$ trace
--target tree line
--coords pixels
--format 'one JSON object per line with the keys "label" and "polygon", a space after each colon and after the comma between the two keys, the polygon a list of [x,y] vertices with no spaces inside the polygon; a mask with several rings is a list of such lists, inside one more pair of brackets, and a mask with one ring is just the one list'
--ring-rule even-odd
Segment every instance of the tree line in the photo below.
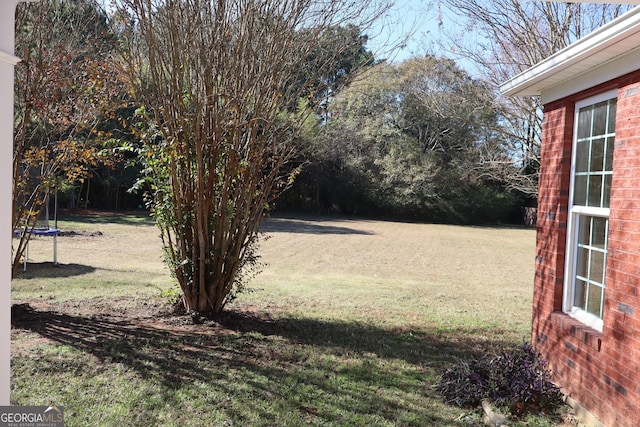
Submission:
{"label": "tree line", "polygon": [[415,220],[462,223],[493,223],[518,220],[519,208],[525,197],[520,193],[508,190],[503,182],[488,175],[482,160],[487,154],[513,163],[504,134],[499,132],[501,112],[494,101],[495,93],[483,80],[473,78],[450,59],[427,55],[407,60],[398,65],[381,62],[362,71],[354,82],[333,97],[326,108],[328,119],[312,128],[301,151],[303,167],[290,192],[276,202],[276,208],[357,215],[371,215]]}
{"label": "tree line", "polygon": [[[500,99],[496,84],[506,73],[520,70],[579,36],[587,17],[601,16],[601,23],[622,11],[608,6],[580,7],[520,6],[521,1],[507,0],[499,9],[491,4],[478,4],[480,11],[452,1],[448,2],[489,37],[499,37],[488,58],[478,56],[475,62],[485,69],[482,77],[471,76],[452,59],[427,53],[395,65],[367,50],[367,31],[393,4],[383,0],[356,2],[301,0],[274,2],[266,0],[119,0],[106,11],[94,0],[49,0],[34,4],[19,4],[16,19],[16,54],[24,60],[16,67],[13,227],[29,231],[54,192],[69,207],[119,209],[149,207],[162,233],[167,261],[181,289],[186,308],[206,314],[217,314],[243,287],[244,277],[256,263],[260,219],[275,209],[380,216],[444,222],[481,223],[513,220],[524,202],[535,198],[539,151],[539,109],[536,104]],[[535,23],[543,47],[518,42],[528,21]],[[27,231],[14,248],[14,271],[30,237]],[[507,32],[496,31],[515,17]]]}

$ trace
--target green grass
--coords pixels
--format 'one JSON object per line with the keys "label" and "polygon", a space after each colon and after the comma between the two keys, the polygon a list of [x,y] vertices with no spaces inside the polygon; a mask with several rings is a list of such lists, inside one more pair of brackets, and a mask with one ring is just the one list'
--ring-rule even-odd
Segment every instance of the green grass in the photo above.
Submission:
{"label": "green grass", "polygon": [[163,265],[161,243],[159,232],[146,215],[135,216],[130,214],[121,217],[114,215],[86,215],[58,220],[58,226],[63,232],[72,234],[58,237],[58,258],[59,266],[53,266],[53,239],[49,237],[33,237],[29,247],[29,263],[26,271],[20,274],[12,283],[12,296],[14,300],[33,297],[54,301],[60,301],[103,296],[124,296],[128,295],[149,296],[157,295],[160,289],[166,289],[172,285],[167,268]]}
{"label": "green grass", "polygon": [[[19,402],[29,401],[29,396],[46,396],[50,401],[64,402],[69,425],[202,425],[201,416],[214,426],[227,420],[239,425],[299,425],[304,423],[346,425],[430,425],[425,420],[447,424],[434,409],[440,406],[426,382],[435,380],[436,370],[421,365],[425,363],[441,363],[440,351],[462,352],[439,340],[432,343],[439,348],[424,348],[420,343],[424,337],[408,340],[385,331],[351,325],[301,324],[290,320],[278,328],[278,334],[266,336],[256,332],[213,337],[191,336],[186,337],[143,329],[101,343],[90,349],[77,346],[78,342],[34,350],[38,363],[27,357],[16,358],[13,365],[14,375],[24,380],[14,383],[12,398]],[[334,340],[337,328],[351,340]],[[33,385],[33,378],[45,379]],[[304,334],[295,333],[302,328]]]}
{"label": "green grass", "polygon": [[[253,291],[242,295],[220,322],[189,326],[184,319],[152,317],[159,307],[158,296],[172,284],[162,260],[157,230],[143,219],[95,222],[91,216],[64,221],[64,229],[100,231],[103,235],[60,238],[59,248],[62,266],[56,268],[44,263],[49,251],[46,239],[32,243],[34,262],[13,284],[14,304],[27,303],[31,306],[15,306],[12,365],[12,404],[64,404],[66,426],[310,425],[425,426],[481,425],[479,411],[446,406],[432,389],[440,374],[457,360],[475,357],[529,340],[534,238],[533,230],[455,227],[370,221],[273,219],[266,226],[272,237],[262,244],[263,273],[250,283]],[[536,417],[510,425],[554,425],[544,418]]]}

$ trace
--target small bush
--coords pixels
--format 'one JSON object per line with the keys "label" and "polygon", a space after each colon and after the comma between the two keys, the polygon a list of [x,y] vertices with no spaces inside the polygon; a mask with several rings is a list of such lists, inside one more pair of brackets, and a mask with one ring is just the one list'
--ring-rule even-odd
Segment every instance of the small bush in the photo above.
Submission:
{"label": "small bush", "polygon": [[552,376],[547,364],[530,344],[526,344],[512,352],[504,352],[496,356],[476,360],[464,361],[445,372],[436,386],[437,391],[444,396],[445,402],[461,407],[477,407],[483,399],[488,399],[499,407],[509,408],[513,414],[519,415],[526,410],[535,408],[544,411],[554,411],[562,402],[562,396],[559,388],[550,381]]}
{"label": "small bush", "polygon": [[182,299],[182,292],[180,287],[176,283],[172,287],[165,290],[161,290],[160,295],[162,298],[166,298],[167,305],[174,306],[179,304],[183,304]]}

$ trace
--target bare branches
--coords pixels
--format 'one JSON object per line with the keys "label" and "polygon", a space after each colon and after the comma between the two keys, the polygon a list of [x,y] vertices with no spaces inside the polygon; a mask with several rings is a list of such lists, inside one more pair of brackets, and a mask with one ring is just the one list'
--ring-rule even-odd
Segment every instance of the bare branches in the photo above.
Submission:
{"label": "bare branches", "polygon": [[347,24],[369,25],[384,10],[375,2],[344,2],[336,0],[292,0],[277,2],[266,0],[124,0],[120,3],[121,37],[125,50],[123,60],[136,94],[145,105],[150,126],[147,132],[148,159],[151,165],[154,193],[154,210],[162,230],[170,264],[182,289],[187,308],[206,314],[217,314],[239,287],[239,271],[255,261],[254,251],[260,221],[271,199],[282,185],[281,169],[295,154],[300,129],[311,110],[304,108],[304,102],[336,63],[343,51],[353,46],[345,44],[309,59],[322,45],[322,38],[331,27]]}
{"label": "bare branches", "polygon": [[[458,26],[451,29],[442,29],[448,46],[442,46],[454,55],[474,63],[484,78],[496,88],[510,78],[542,60],[627,10],[630,6],[575,3],[508,0],[441,0],[445,5],[459,17]],[[512,156],[517,163],[511,170],[515,172],[509,180],[511,186],[533,196],[537,194],[537,177],[541,124],[540,104],[536,99],[500,99],[496,101],[501,105],[504,112],[506,136],[511,145]],[[487,160],[488,165],[500,165],[495,168],[496,178],[503,179],[507,177],[503,163]],[[533,176],[521,177],[523,169]],[[476,37],[466,37],[473,32]]]}

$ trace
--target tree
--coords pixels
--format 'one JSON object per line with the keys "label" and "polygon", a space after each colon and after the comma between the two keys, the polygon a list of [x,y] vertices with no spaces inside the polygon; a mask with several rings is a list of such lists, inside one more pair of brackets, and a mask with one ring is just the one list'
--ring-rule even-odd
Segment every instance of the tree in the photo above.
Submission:
{"label": "tree", "polygon": [[[350,23],[345,25],[338,25],[330,26],[322,30],[317,45],[310,50],[300,68],[298,78],[298,83],[304,90],[303,95],[309,99],[310,106],[326,120],[326,101],[332,96],[336,95],[339,90],[348,85],[355,76],[357,71],[374,64],[374,56],[366,47],[368,38],[358,26]],[[315,28],[306,31],[317,31]],[[323,73],[318,73],[318,70],[323,70]]]}
{"label": "tree", "polygon": [[[311,50],[300,70],[297,84],[303,88],[305,96],[304,105],[312,109],[315,114],[307,117],[301,136],[301,143],[295,160],[287,166],[297,176],[294,188],[279,196],[273,208],[319,209],[319,182],[322,178],[322,166],[315,163],[314,148],[312,141],[317,135],[320,129],[330,118],[328,106],[332,99],[352,83],[357,80],[364,70],[374,65],[376,61],[372,53],[367,48],[368,37],[355,25],[348,24],[344,26],[335,26],[325,29],[320,37],[319,45]],[[322,64],[331,64],[330,68],[322,65],[323,74],[319,76],[318,71]],[[336,57],[328,62],[332,55]],[[311,187],[303,190],[307,186]]]}
{"label": "tree", "polygon": [[[321,39],[328,29],[350,22],[365,27],[386,9],[383,3],[303,0],[276,2],[265,0],[122,0],[115,23],[122,38],[126,69],[135,92],[143,105],[138,112],[147,119],[145,158],[152,185],[153,213],[160,227],[169,265],[182,291],[186,308],[208,316],[217,315],[243,286],[242,275],[255,262],[260,222],[273,197],[290,183],[294,177],[283,175],[282,168],[295,154],[301,128],[311,110],[300,102],[310,85],[298,84],[300,71],[313,51],[325,45]],[[315,70],[306,70],[306,82],[317,82],[316,76],[325,76],[348,46],[340,45],[336,51],[325,51]],[[304,106],[292,111],[294,105]]]}
{"label": "tree", "polygon": [[[463,58],[475,65],[482,77],[496,88],[508,80],[621,14],[632,6],[626,5],[507,0],[438,0],[438,7],[442,2],[456,17],[456,30],[450,31],[441,26],[445,41],[442,48],[458,58]],[[497,107],[502,108],[502,133],[509,146],[510,156],[486,154],[484,158],[484,170],[486,174],[505,183],[507,187],[533,197],[537,194],[541,127],[542,121],[541,106],[537,98],[508,98],[496,97]]]}
{"label": "tree", "polygon": [[501,150],[500,135],[491,130],[497,126],[499,114],[493,108],[493,93],[483,81],[472,78],[451,60],[429,56],[405,61],[397,66],[384,63],[366,71],[329,103],[330,119],[313,142],[311,167],[318,182],[317,204],[329,209],[350,213],[363,213],[391,215],[415,219],[454,222],[479,222],[500,220],[500,210],[507,211],[511,206],[508,195],[488,181],[480,178],[476,172],[481,152]]}
{"label": "tree", "polygon": [[24,231],[13,252],[13,273],[17,269],[36,222],[50,195],[64,184],[71,186],[89,176],[90,168],[109,161],[99,147],[103,137],[94,132],[97,121],[106,108],[119,100],[114,98],[114,91],[121,87],[109,61],[114,52],[115,42],[109,31],[105,15],[92,0],[50,0],[36,5],[21,3],[16,11],[16,53],[23,61],[16,66],[15,105],[15,125],[13,167],[13,224],[15,229]]}
{"label": "tree", "polygon": [[502,110],[494,102],[495,92],[486,81],[472,77],[452,60],[428,55],[423,58],[415,58],[400,64],[404,97],[402,103],[404,132],[417,140],[422,153],[430,158],[437,170],[433,180],[436,196],[432,203],[431,211],[439,212],[439,220],[462,222],[478,222],[503,220],[513,207],[513,198],[492,180],[483,178],[480,172],[481,159],[488,153],[494,156],[505,156],[504,141],[501,131]]}

